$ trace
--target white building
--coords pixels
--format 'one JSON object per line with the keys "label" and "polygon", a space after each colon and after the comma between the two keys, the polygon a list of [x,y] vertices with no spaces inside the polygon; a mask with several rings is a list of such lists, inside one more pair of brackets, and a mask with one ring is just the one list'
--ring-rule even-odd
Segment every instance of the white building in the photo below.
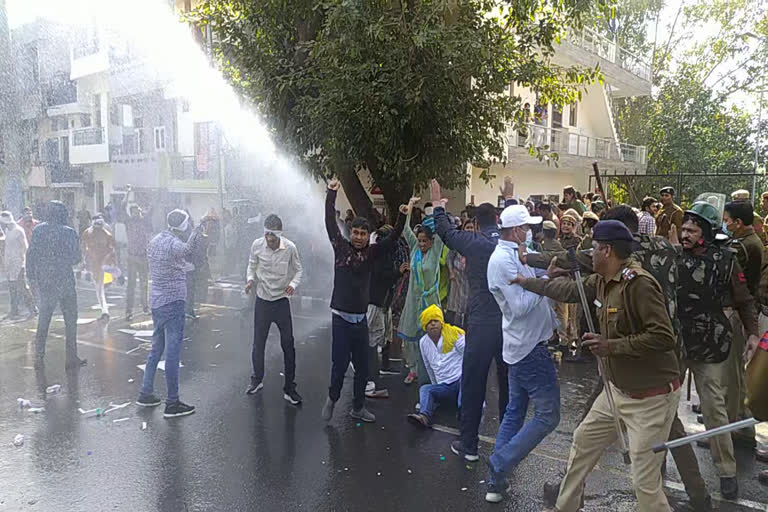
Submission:
{"label": "white building", "polygon": [[[470,167],[469,185],[454,202],[499,204],[499,187],[507,176],[511,176],[515,185],[515,194],[524,199],[548,197],[556,201],[562,199],[563,187],[570,185],[583,192],[594,191],[596,185],[592,178],[592,162],[597,161],[601,171],[623,172],[629,171],[641,173],[646,169],[646,147],[622,143],[619,138],[612,102],[615,97],[644,96],[651,94],[650,64],[590,29],[570,34],[557,49],[553,61],[558,65],[593,67],[598,63],[605,77],[605,85],[594,84],[587,87],[579,103],[560,107],[551,104],[539,106],[535,94],[526,88],[513,85],[510,91],[521,98],[523,105],[530,104],[531,122],[525,131],[508,130],[507,162],[492,165],[486,172],[496,177],[487,182],[481,176],[484,170]],[[540,161],[529,154],[529,146],[532,142],[536,146],[547,146],[559,156],[557,163]],[[456,211],[462,204],[448,204]],[[536,108],[542,115],[537,117],[534,112]]]}

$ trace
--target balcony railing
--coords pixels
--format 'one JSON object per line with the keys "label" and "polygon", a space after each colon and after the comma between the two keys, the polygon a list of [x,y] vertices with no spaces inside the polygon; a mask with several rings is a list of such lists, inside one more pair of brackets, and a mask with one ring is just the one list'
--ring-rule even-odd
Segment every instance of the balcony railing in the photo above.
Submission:
{"label": "balcony railing", "polygon": [[550,128],[541,125],[529,124],[519,131],[509,130],[509,144],[518,147],[527,147],[531,145],[538,147],[549,146],[549,150],[562,155],[578,156],[593,159],[597,159],[630,162],[642,165],[646,164],[646,147],[629,144],[616,144],[612,139],[593,137],[570,132],[566,129],[560,128]]}
{"label": "balcony railing", "polygon": [[54,183],[83,183],[85,176],[85,172],[84,167],[72,166],[60,161],[53,161],[49,162],[46,162],[45,166],[50,170],[51,182]]}
{"label": "balcony railing", "polygon": [[73,49],[73,57],[76,59],[83,58],[88,56],[93,55],[99,52],[99,45],[98,41],[94,40],[90,40],[77,45]]}
{"label": "balcony railing", "polygon": [[73,131],[73,146],[99,145],[104,143],[104,131],[103,127],[93,127],[89,128],[77,129]]}
{"label": "balcony railing", "polygon": [[644,59],[621,47],[609,39],[588,28],[585,28],[580,31],[576,31],[569,34],[568,39],[571,43],[600,57],[645,80],[650,81],[651,77],[651,68],[649,63]]}

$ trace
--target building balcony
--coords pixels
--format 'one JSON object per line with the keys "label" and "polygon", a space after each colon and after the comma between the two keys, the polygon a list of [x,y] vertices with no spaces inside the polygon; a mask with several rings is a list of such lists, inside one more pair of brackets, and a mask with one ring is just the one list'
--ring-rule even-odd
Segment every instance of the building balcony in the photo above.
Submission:
{"label": "building balcony", "polygon": [[75,129],[70,131],[70,159],[71,163],[77,165],[109,162],[109,146],[107,142],[107,138],[103,127],[90,127],[86,128]]}
{"label": "building balcony", "polygon": [[218,189],[218,183],[215,174],[211,176],[206,173],[199,173],[195,156],[183,156],[178,154],[162,152],[136,154],[125,154],[113,153],[111,160],[114,187],[124,187],[128,185],[137,188],[167,188],[170,192],[193,193],[216,193]]}
{"label": "building balcony", "polygon": [[91,43],[73,47],[71,54],[71,62],[70,79],[73,80],[87,76],[104,72],[108,70],[110,66],[109,53],[97,43]]}
{"label": "building balcony", "polygon": [[557,153],[560,159],[560,165],[572,163],[579,165],[584,165],[593,160],[604,161],[615,167],[619,163],[621,167],[645,168],[647,157],[647,147],[622,143],[618,144],[609,138],[600,138],[572,132],[564,128],[549,128],[541,125],[529,124],[522,131],[508,130],[508,159],[512,161],[523,156],[529,158],[528,149],[531,145],[538,147],[549,146],[549,150]]}
{"label": "building balcony", "polygon": [[599,64],[607,81],[611,85],[614,95],[618,97],[635,96],[646,96],[651,94],[651,66],[649,61],[623,48],[613,41],[588,28],[577,31],[571,32],[562,42],[553,59],[556,63],[563,65],[579,65],[587,67],[592,67]]}

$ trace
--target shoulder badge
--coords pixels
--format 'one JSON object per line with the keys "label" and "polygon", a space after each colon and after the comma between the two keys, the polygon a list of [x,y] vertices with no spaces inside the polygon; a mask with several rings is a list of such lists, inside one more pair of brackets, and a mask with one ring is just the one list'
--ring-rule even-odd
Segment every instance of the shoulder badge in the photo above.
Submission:
{"label": "shoulder badge", "polygon": [[746,282],[745,274],[743,272],[739,272],[737,275],[738,280],[743,283],[747,283]]}
{"label": "shoulder badge", "polygon": [[632,280],[637,274],[638,273],[634,270],[629,268],[625,268],[622,272],[622,276],[623,280],[628,281]]}

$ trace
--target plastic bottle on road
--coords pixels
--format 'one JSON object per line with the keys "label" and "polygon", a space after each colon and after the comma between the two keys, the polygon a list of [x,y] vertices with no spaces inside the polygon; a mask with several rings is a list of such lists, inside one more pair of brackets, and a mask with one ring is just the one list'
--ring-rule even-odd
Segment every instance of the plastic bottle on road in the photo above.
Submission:
{"label": "plastic bottle on road", "polygon": [[15,437],[13,442],[14,446],[19,447],[23,446],[24,442],[24,436],[21,434],[17,434]]}
{"label": "plastic bottle on road", "polygon": [[49,394],[55,394],[59,392],[61,388],[61,384],[55,384],[46,388],[46,393]]}

